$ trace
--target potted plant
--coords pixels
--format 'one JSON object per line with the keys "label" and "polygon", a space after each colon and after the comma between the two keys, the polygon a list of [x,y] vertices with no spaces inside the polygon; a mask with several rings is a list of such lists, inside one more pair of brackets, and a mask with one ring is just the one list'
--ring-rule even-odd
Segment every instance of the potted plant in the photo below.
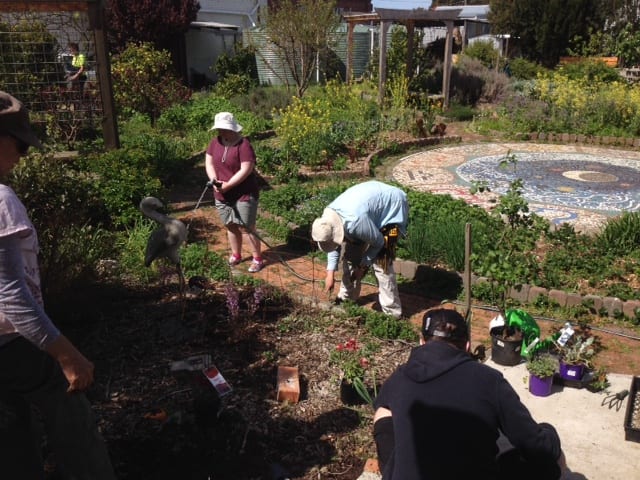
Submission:
{"label": "potted plant", "polygon": [[554,357],[548,354],[540,354],[532,357],[527,361],[526,367],[529,373],[529,390],[533,395],[540,396],[548,396],[551,392],[553,381],[553,377],[558,369],[558,360]]}
{"label": "potted plant", "polygon": [[592,365],[591,360],[595,354],[595,349],[593,348],[594,336],[586,337],[577,335],[572,338],[563,346],[557,344],[559,348],[560,362],[559,372],[561,379],[581,382],[586,369],[591,368]]}
{"label": "potted plant", "polygon": [[[540,267],[537,258],[530,253],[536,248],[536,241],[548,227],[548,222],[541,217],[530,212],[528,202],[523,196],[524,182],[522,178],[516,178],[510,182],[507,191],[499,197],[498,202],[491,212],[495,219],[505,223],[505,227],[500,229],[494,244],[494,248],[480,256],[476,255],[472,256],[477,272],[487,277],[490,289],[498,304],[499,312],[504,320],[504,326],[490,329],[492,340],[491,358],[498,364],[510,366],[521,362],[524,333],[521,328],[510,324],[507,310],[511,291],[521,289],[523,284],[532,281],[538,274]],[[515,175],[518,161],[517,156],[509,150],[506,155],[499,160],[499,168],[503,169],[512,168]],[[471,194],[490,190],[486,182],[472,182]]]}
{"label": "potted plant", "polygon": [[367,348],[360,345],[354,337],[345,342],[338,344],[335,350],[331,352],[330,359],[330,363],[339,367],[341,371],[341,380],[340,391],[341,401],[347,405],[354,405],[366,403],[373,406],[373,399],[375,396],[375,375],[373,379],[374,384],[372,393],[368,387],[365,378],[366,374],[370,371],[373,376],[373,369],[371,365],[370,353]]}

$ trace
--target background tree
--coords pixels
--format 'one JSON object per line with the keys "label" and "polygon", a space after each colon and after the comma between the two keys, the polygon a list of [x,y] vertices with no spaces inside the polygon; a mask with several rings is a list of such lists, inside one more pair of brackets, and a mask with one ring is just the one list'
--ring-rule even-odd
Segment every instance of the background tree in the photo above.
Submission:
{"label": "background tree", "polygon": [[151,42],[159,48],[169,48],[178,35],[185,33],[188,29],[191,22],[195,20],[200,7],[199,1],[195,0],[107,0],[106,14],[107,18],[109,40],[113,49],[117,51],[123,50],[129,42]]}
{"label": "background tree", "polygon": [[494,34],[510,34],[513,40],[519,47],[524,57],[550,67],[556,66],[560,56],[565,55],[572,39],[577,36],[586,38],[590,30],[597,31],[602,29],[606,21],[606,11],[599,0],[550,0],[543,2],[536,0],[490,0],[489,20]]}
{"label": "background tree", "polygon": [[[336,11],[335,2],[323,0],[282,0],[272,4],[268,11],[268,17],[264,28],[268,40],[273,46],[289,71],[297,89],[297,95],[302,96],[308,87],[316,68],[317,61],[325,59],[331,52],[330,48],[333,42],[332,35],[339,26],[340,18]],[[289,78],[280,78],[288,87],[290,83]],[[273,74],[280,75],[278,71]]]}

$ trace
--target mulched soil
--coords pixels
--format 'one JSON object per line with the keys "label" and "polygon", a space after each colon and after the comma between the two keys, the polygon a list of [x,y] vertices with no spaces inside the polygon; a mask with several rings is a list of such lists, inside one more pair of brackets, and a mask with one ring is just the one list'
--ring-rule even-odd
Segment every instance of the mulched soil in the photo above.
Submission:
{"label": "mulched soil", "polygon": [[[130,286],[117,281],[112,285],[86,286],[78,289],[55,318],[63,318],[58,324],[96,365],[96,382],[88,393],[106,441],[119,479],[196,479],[209,480],[276,479],[278,470],[290,478],[357,480],[367,459],[376,456],[371,433],[372,411],[368,405],[344,405],[340,400],[340,371],[328,361],[333,348],[350,338],[358,338],[363,329],[360,318],[344,318],[308,305],[292,302],[290,295],[316,294],[317,286],[307,285],[294,292],[266,287],[256,310],[252,291],[238,286],[240,313],[234,317],[227,308],[228,285],[204,281],[192,288],[183,300],[178,294],[177,277],[168,270],[160,283],[142,288]],[[204,186],[200,174],[190,183],[172,194],[171,213],[189,222],[191,238],[205,239],[211,248],[227,256],[226,236],[213,208],[206,203],[196,211],[192,210]],[[595,361],[612,372],[638,374],[640,367],[636,340],[595,330],[602,349]],[[201,372],[171,372],[172,362],[207,353],[234,390],[220,399]],[[402,303],[412,322],[417,324],[426,309],[439,305],[443,298],[422,285],[402,284]],[[381,341],[375,357],[379,383],[406,358],[412,345],[399,341]],[[296,405],[276,401],[277,366],[298,366],[301,380],[301,401]],[[488,324],[495,314],[491,309],[474,308],[472,318],[472,346],[490,347]],[[544,333],[560,327],[561,323],[539,322]],[[375,294],[364,295],[361,303],[374,308]],[[288,285],[282,277],[272,284]]]}

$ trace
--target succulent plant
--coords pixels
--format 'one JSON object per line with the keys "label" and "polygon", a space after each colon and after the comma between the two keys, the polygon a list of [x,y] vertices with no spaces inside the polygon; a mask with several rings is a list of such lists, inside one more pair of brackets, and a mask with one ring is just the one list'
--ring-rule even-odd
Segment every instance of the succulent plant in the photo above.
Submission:
{"label": "succulent plant", "polygon": [[558,359],[548,354],[541,354],[533,357],[527,361],[526,367],[530,374],[534,375],[540,378],[546,378],[552,376],[558,369]]}

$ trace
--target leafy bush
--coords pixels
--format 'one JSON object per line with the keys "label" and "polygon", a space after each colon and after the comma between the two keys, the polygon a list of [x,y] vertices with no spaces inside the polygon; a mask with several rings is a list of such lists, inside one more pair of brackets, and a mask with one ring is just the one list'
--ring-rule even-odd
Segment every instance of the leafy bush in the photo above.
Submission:
{"label": "leafy bush", "polygon": [[231,277],[231,273],[227,263],[227,260],[217,253],[210,250],[206,243],[199,242],[197,243],[190,243],[181,249],[181,261],[184,274],[186,278],[197,276],[201,276],[217,282],[228,281]]}
{"label": "leafy bush", "polygon": [[442,115],[455,121],[467,121],[472,120],[476,113],[476,109],[471,106],[467,105],[463,105],[456,102],[452,102],[449,106],[446,111],[442,112]]}
{"label": "leafy bush", "polygon": [[488,68],[480,61],[469,56],[463,55],[452,71],[452,78],[451,80],[455,98],[461,103],[470,105],[474,105],[480,100],[490,103],[495,102],[505,96],[509,89],[510,82],[506,74],[501,71],[497,71],[493,68]]}
{"label": "leafy bush", "polygon": [[258,79],[255,50],[253,47],[244,47],[236,44],[233,55],[228,54],[226,52],[218,56],[214,69],[220,79],[225,79],[230,76],[235,76],[246,77],[250,82]]}
{"label": "leafy bush", "polygon": [[11,185],[25,205],[38,233],[41,249],[39,258],[44,294],[48,296],[60,291],[80,279],[93,274],[97,259],[109,254],[112,248],[111,236],[102,227],[109,224],[109,218],[91,178],[87,175],[62,162],[52,162],[37,155],[32,155],[28,161],[24,161],[11,173]]}
{"label": "leafy bush", "polygon": [[153,176],[154,167],[150,164],[148,153],[139,149],[121,149],[102,154],[88,156],[84,161],[84,167],[94,178],[95,187],[99,192],[112,223],[116,226],[120,227],[133,225],[140,215],[138,208],[139,201],[146,196],[159,196],[161,189],[161,181]]}
{"label": "leafy bush", "polygon": [[121,113],[131,114],[133,112],[143,113],[149,116],[153,125],[162,112],[172,105],[185,101],[191,96],[190,90],[182,84],[173,70],[171,56],[167,50],[156,50],[153,44],[143,42],[139,44],[130,43],[125,50],[118,54],[113,56],[111,60],[111,72],[113,83],[114,100]]}
{"label": "leafy bush", "polygon": [[250,91],[254,83],[251,78],[245,75],[233,74],[229,74],[217,82],[214,87],[215,94],[226,98],[233,98],[234,96],[245,95]]}
{"label": "leafy bush", "polygon": [[462,60],[465,56],[480,61],[487,69],[495,69],[497,62],[504,63],[504,60],[501,56],[499,51],[495,47],[492,41],[488,40],[480,40],[469,44],[465,49],[461,59]]}
{"label": "leafy bush", "polygon": [[628,254],[640,248],[640,213],[636,212],[624,212],[621,216],[613,218],[607,222],[604,228],[597,236],[597,241],[600,251],[604,254],[619,256]]}
{"label": "leafy bush", "polygon": [[508,61],[508,71],[512,78],[520,80],[528,80],[535,79],[539,73],[546,71],[544,67],[536,63],[518,56],[517,58],[513,58]]}
{"label": "leafy bush", "polygon": [[235,110],[253,112],[254,115],[268,123],[268,129],[272,126],[273,113],[284,109],[291,103],[292,95],[285,87],[277,86],[259,87],[253,88],[247,95],[234,95],[229,99],[235,107]]}
{"label": "leafy bush", "polygon": [[620,81],[621,77],[615,68],[609,66],[603,62],[596,59],[587,58],[574,63],[569,63],[565,65],[561,65],[557,70],[559,74],[570,80],[585,81],[591,83],[608,83]]}
{"label": "leafy bush", "polygon": [[192,151],[188,144],[179,139],[155,133],[147,133],[123,138],[122,143],[124,148],[144,152],[149,168],[149,175],[158,178],[163,186],[168,186],[174,183],[182,177],[186,171],[186,167],[191,166],[191,161]]}
{"label": "leafy bush", "polygon": [[[207,93],[194,95],[190,101],[172,108],[165,112],[158,121],[159,127],[167,131],[174,131],[184,133],[192,130],[199,131],[207,131],[213,126],[215,114],[226,111],[233,113],[238,122],[243,126],[242,134],[249,137],[252,133],[265,131],[268,127],[268,121],[248,111],[239,111],[230,100],[215,94]],[[209,136],[214,134],[210,131]]]}

